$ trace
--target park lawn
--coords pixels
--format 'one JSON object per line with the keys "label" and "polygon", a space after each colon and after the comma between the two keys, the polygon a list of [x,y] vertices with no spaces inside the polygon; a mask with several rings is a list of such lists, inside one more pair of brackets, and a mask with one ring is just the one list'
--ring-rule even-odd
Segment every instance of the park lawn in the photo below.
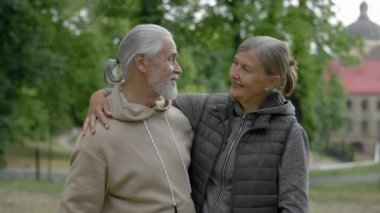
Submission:
{"label": "park lawn", "polygon": [[339,200],[349,202],[359,202],[378,203],[380,206],[380,179],[379,182],[366,183],[352,184],[340,184],[330,185],[332,184],[312,186],[310,188],[310,195],[313,200],[317,200],[323,202],[333,202]]}
{"label": "park lawn", "polygon": [[[356,213],[360,212],[371,213],[376,213],[380,212],[380,182],[373,182],[375,183],[355,184],[329,185],[310,186],[310,213],[339,213],[343,212],[348,213]],[[64,182],[40,182],[28,180],[9,180],[0,178],[0,208],[2,212],[13,213],[25,212],[36,213],[45,213],[58,212],[59,205],[59,201],[63,188]]]}
{"label": "park lawn", "polygon": [[63,182],[46,182],[48,181],[40,182],[32,180],[14,180],[4,179],[0,178],[0,206],[1,212],[12,213],[19,213],[23,212],[34,213],[47,213],[58,212],[59,205],[59,201],[63,187]]}
{"label": "park lawn", "polygon": [[[0,177],[0,212],[9,213],[53,213],[59,211],[59,200],[63,189],[64,183],[62,182],[40,181],[20,179],[7,179]],[[34,143],[26,143],[24,144],[8,144],[5,157],[6,165],[10,167],[27,168],[34,168],[36,163],[35,153],[36,147]],[[68,168],[71,150],[66,150],[62,148],[55,142],[52,147],[52,154],[50,159],[49,148],[47,143],[41,143],[37,146],[40,150],[40,165],[41,169],[47,169],[49,165],[53,168]]]}
{"label": "park lawn", "polygon": [[[348,213],[355,213],[360,212],[371,213],[380,212],[380,179],[378,182],[359,184],[344,184],[310,186],[310,213],[339,213],[343,212]],[[57,182],[25,180],[14,180],[4,179],[0,177],[0,212],[15,213],[23,212],[38,213],[45,213],[58,212],[59,205],[59,201],[63,188],[63,182]],[[29,144],[21,145],[16,145],[9,146],[6,158],[9,166],[33,167],[35,162],[34,153],[35,147]],[[354,175],[359,174],[380,173],[380,164],[376,165],[346,169],[319,171],[310,171],[310,177],[333,176]],[[54,142],[53,149],[52,166],[55,168],[68,168],[70,150],[63,150]],[[46,167],[48,156],[48,148],[40,145],[41,151],[41,167]]]}
{"label": "park lawn", "polygon": [[310,213],[327,213],[325,212],[333,213],[337,212],[354,213],[362,212],[369,213],[376,213],[380,212],[380,179],[379,181],[370,183],[348,184],[323,185],[313,186],[310,187]]}
{"label": "park lawn", "polygon": [[[327,212],[331,213],[335,212],[356,213],[360,212],[367,213],[376,213],[380,212],[380,180],[370,183],[346,184],[340,184],[314,185],[310,186],[310,213],[323,213]],[[315,170],[310,172],[310,178],[317,177],[346,176],[380,173],[380,163],[375,165],[351,168],[331,170]]]}
{"label": "park lawn", "polygon": [[34,193],[38,192],[39,193],[43,193],[49,195],[56,195],[60,194],[63,188],[64,183],[62,182],[44,181],[40,181],[21,179],[12,179],[12,180],[4,178],[0,178],[0,182],[1,188],[9,188],[17,190],[21,190],[27,192]]}
{"label": "park lawn", "polygon": [[330,170],[316,170],[310,171],[310,177],[323,177],[336,176],[355,175],[370,174],[379,173],[380,175],[380,163],[377,164],[369,166],[361,166],[353,168],[338,169]]}

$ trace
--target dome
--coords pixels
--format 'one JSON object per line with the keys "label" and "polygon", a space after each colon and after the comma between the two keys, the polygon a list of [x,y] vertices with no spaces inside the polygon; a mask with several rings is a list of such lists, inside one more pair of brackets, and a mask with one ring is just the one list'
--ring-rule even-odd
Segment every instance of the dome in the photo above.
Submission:
{"label": "dome", "polygon": [[349,35],[354,36],[362,36],[367,40],[380,40],[380,26],[370,20],[367,14],[368,6],[366,2],[365,1],[361,3],[360,8],[360,15],[357,21],[351,24],[347,27],[347,31]]}

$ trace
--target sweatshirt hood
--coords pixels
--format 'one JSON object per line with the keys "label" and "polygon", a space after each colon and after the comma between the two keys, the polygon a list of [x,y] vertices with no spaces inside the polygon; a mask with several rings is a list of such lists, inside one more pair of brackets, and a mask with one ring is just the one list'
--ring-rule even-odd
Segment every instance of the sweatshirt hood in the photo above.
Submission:
{"label": "sweatshirt hood", "polygon": [[118,84],[113,87],[111,94],[107,98],[114,120],[115,119],[123,121],[139,121],[144,120],[156,113],[165,111],[169,109],[171,105],[171,100],[166,100],[162,97],[160,97],[152,108],[147,107],[143,105],[129,102],[128,101],[121,92],[119,88],[120,88],[120,84]]}
{"label": "sweatshirt hood", "polygon": [[[248,113],[246,116],[247,119],[256,121],[252,125],[252,129],[263,129],[268,128],[271,124],[271,117],[276,116],[288,115],[295,116],[295,108],[290,101],[285,99],[280,92],[276,90],[270,93],[269,93],[263,105],[258,110]],[[238,102],[235,99],[235,103],[233,109],[235,116],[241,115],[241,108]]]}
{"label": "sweatshirt hood", "polygon": [[[257,110],[248,114],[259,114],[263,115],[265,114],[269,115],[273,114],[280,115],[295,115],[295,108],[291,102],[291,101],[287,100],[283,97],[279,91],[275,90],[273,92],[269,93],[263,105]],[[238,114],[242,114],[242,111],[240,106],[237,100],[235,100],[234,109],[235,114],[240,115]]]}
{"label": "sweatshirt hood", "polygon": [[286,100],[281,94],[279,91],[275,90],[273,92],[269,93],[265,102],[262,107],[258,110],[258,113],[263,114],[268,114],[287,115],[295,115],[295,108],[291,102],[290,100]]}

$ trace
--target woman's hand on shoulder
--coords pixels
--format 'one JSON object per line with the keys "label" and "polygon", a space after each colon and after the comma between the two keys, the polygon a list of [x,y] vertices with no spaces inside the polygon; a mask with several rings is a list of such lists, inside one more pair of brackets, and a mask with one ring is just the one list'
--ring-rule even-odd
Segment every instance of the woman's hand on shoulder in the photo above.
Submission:
{"label": "woman's hand on shoulder", "polygon": [[83,136],[89,131],[93,134],[95,134],[95,128],[97,119],[99,119],[101,123],[104,127],[108,129],[109,127],[108,121],[108,117],[112,117],[112,112],[111,114],[110,108],[107,101],[106,100],[107,92],[104,90],[98,90],[91,95],[89,103],[89,107],[88,112],[83,125],[82,132],[82,136]]}

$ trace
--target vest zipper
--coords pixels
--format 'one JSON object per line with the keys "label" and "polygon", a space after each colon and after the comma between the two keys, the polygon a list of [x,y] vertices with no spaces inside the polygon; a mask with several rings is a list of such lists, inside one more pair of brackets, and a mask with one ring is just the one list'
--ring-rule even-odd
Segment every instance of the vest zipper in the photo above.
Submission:
{"label": "vest zipper", "polygon": [[245,122],[245,116],[243,116],[243,121],[242,121],[239,129],[238,132],[235,137],[232,143],[229,148],[228,152],[223,165],[222,174],[222,185],[218,195],[217,200],[212,211],[212,213],[215,213],[217,207],[219,203],[221,196],[225,183],[225,174],[226,168],[230,155],[238,137],[240,134],[243,128],[243,126]]}

